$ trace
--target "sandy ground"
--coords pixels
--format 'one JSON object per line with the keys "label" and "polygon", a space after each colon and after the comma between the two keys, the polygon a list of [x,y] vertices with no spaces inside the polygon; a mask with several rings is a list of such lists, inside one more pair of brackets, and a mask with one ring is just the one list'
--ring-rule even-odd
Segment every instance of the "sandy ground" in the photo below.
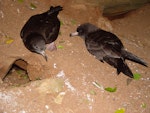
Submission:
{"label": "sandy ground", "polygon": [[[2,66],[15,57],[16,58],[21,57],[25,59],[30,65],[28,69],[29,78],[25,71],[21,71],[15,68],[10,72],[0,84],[0,113],[86,113],[150,113],[150,69],[129,61],[127,62],[132,71],[141,75],[140,80],[132,80],[128,85],[127,82],[130,81],[128,77],[122,74],[117,77],[116,70],[107,64],[100,62],[87,52],[83,40],[78,37],[70,38],[68,33],[74,32],[78,25],[85,22],[90,22],[100,27],[116,34],[122,41],[127,50],[142,58],[150,65],[150,39],[149,41],[150,33],[150,4],[137,10],[129,13],[123,18],[117,19],[110,21],[101,16],[101,12],[98,6],[86,3],[66,0],[67,1],[43,0],[42,2],[39,0],[31,0],[33,1],[26,0],[22,2],[18,0],[6,0],[4,1],[0,0],[0,55],[1,53],[0,69],[3,69]],[[46,51],[48,55],[48,62],[45,61],[42,56],[29,52],[24,46],[19,36],[21,28],[31,15],[44,12],[48,9],[50,5],[59,5],[63,5],[64,9],[60,14],[59,17],[62,23],[59,37],[56,42],[58,49],[52,52]],[[114,92],[109,92],[104,89],[109,87],[118,89]],[[31,9],[30,3],[32,3],[38,8]],[[30,77],[38,80],[29,81]]]}

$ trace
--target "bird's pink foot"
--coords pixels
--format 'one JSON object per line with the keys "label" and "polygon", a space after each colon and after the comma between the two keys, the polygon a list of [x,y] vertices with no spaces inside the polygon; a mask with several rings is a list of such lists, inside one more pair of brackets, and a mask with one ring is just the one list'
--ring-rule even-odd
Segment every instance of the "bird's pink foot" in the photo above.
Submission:
{"label": "bird's pink foot", "polygon": [[46,49],[50,51],[58,50],[57,49],[57,48],[54,42],[53,42],[49,44],[48,43]]}

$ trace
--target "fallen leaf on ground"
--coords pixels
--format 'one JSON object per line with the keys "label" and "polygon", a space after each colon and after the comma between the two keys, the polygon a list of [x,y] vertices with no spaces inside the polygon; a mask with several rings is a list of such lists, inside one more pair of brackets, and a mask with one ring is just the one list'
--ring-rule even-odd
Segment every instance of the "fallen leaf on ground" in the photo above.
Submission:
{"label": "fallen leaf on ground", "polygon": [[141,75],[137,73],[136,73],[134,74],[133,75],[135,80],[139,80],[141,77]]}
{"label": "fallen leaf on ground", "polygon": [[146,108],[146,103],[142,103],[141,106],[142,108]]}
{"label": "fallen leaf on ground", "polygon": [[7,44],[11,44],[14,40],[12,39],[8,39],[8,41],[7,39],[5,43]]}
{"label": "fallen leaf on ground", "polygon": [[62,21],[60,21],[60,26],[64,25]]}
{"label": "fallen leaf on ground", "polygon": [[119,109],[114,112],[116,113],[125,113],[125,109],[123,108],[119,108]]}
{"label": "fallen leaf on ground", "polygon": [[64,47],[60,45],[56,48],[63,49]]}
{"label": "fallen leaf on ground", "polygon": [[32,2],[30,5],[31,10],[32,9],[33,10],[37,8]]}
{"label": "fallen leaf on ground", "polygon": [[112,87],[108,87],[104,89],[109,92],[116,92],[117,88],[118,87],[110,88]]}

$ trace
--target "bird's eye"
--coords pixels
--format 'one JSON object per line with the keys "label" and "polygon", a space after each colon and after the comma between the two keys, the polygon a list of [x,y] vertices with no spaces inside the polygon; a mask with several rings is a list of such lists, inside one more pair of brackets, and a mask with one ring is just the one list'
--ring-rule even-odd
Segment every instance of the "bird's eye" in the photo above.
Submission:
{"label": "bird's eye", "polygon": [[77,32],[82,33],[83,31],[83,29],[77,29]]}
{"label": "bird's eye", "polygon": [[33,46],[36,50],[38,47],[35,43]]}

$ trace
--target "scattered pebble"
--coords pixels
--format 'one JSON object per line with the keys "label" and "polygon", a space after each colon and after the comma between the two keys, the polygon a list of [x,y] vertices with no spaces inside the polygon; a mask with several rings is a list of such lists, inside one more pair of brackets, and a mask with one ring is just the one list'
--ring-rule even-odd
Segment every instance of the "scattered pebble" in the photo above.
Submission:
{"label": "scattered pebble", "polygon": [[53,66],[55,69],[57,68],[56,63],[54,63]]}
{"label": "scattered pebble", "polygon": [[49,109],[49,106],[47,105],[44,106],[46,107],[44,108]]}
{"label": "scattered pebble", "polygon": [[18,7],[17,9],[17,13],[20,13],[20,9]]}

